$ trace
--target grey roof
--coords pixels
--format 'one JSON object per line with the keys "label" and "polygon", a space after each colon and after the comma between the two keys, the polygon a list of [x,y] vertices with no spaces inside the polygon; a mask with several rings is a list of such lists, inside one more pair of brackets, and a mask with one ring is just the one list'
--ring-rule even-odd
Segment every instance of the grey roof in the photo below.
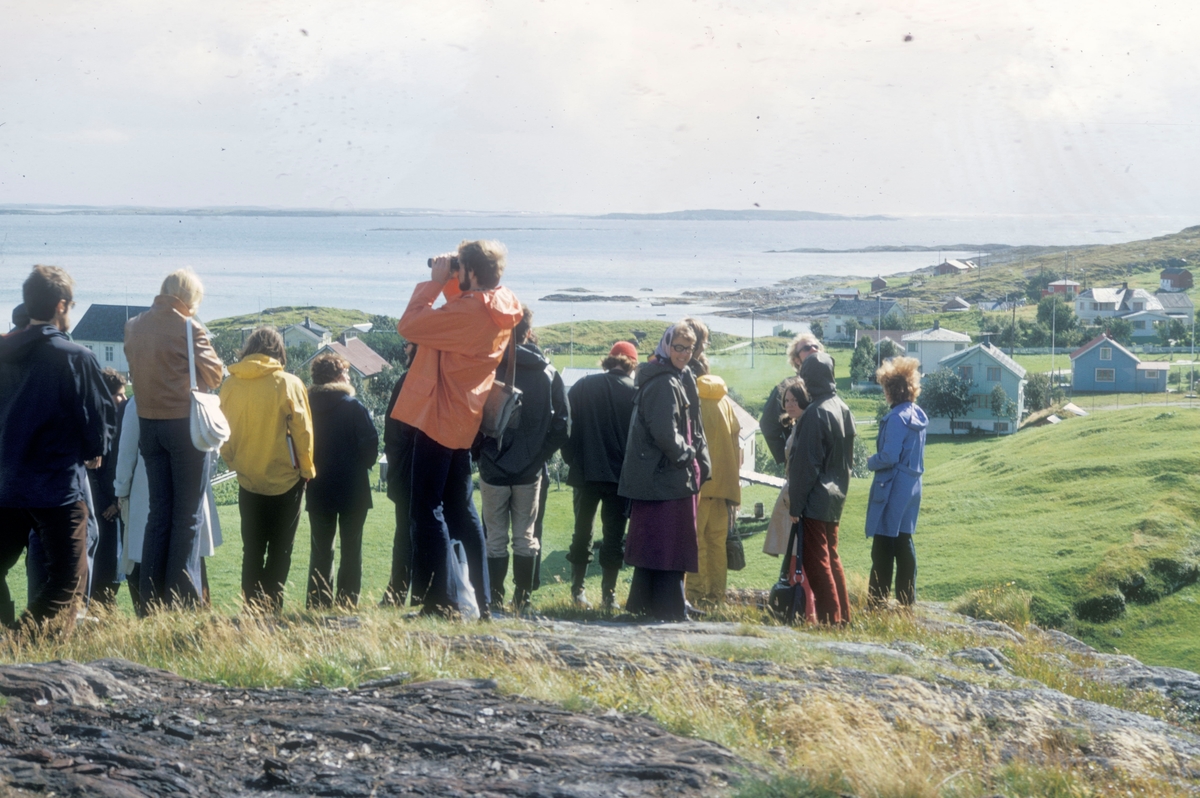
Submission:
{"label": "grey roof", "polygon": [[1160,273],[1160,275],[1177,275],[1191,272],[1188,269],[1183,267],[1166,267]]}
{"label": "grey roof", "polygon": [[1194,305],[1189,296],[1185,293],[1162,292],[1155,295],[1162,306],[1164,310],[1181,310],[1190,312],[1194,309]]}
{"label": "grey roof", "polygon": [[855,317],[876,315],[881,314],[885,316],[894,310],[902,312],[902,307],[897,300],[887,299],[838,299],[827,312],[831,315],[853,316]]}
{"label": "grey roof", "polygon": [[968,342],[972,339],[969,335],[944,328],[932,328],[905,334],[902,339],[906,343],[910,341],[925,342]]}
{"label": "grey roof", "polygon": [[76,340],[119,343],[124,342],[124,328],[126,322],[151,308],[144,306],[92,304],[72,330],[72,338]]}
{"label": "grey roof", "polygon": [[1129,289],[1125,291],[1121,309],[1134,311],[1133,304],[1136,300],[1144,303],[1143,310],[1162,310],[1162,305],[1157,296],[1142,289]]}
{"label": "grey roof", "polygon": [[1026,374],[1026,369],[1007,356],[998,348],[986,342],[982,342],[964,350],[947,355],[939,360],[939,368],[949,366],[952,361],[965,358],[972,353],[979,350],[1016,375],[1020,378],[1024,378]]}
{"label": "grey roof", "polygon": [[1083,291],[1079,296],[1080,299],[1089,299],[1097,302],[1106,303],[1113,303],[1117,306],[1122,301],[1124,294],[1124,289],[1119,287],[1109,288],[1102,287],[1100,288],[1093,288]]}

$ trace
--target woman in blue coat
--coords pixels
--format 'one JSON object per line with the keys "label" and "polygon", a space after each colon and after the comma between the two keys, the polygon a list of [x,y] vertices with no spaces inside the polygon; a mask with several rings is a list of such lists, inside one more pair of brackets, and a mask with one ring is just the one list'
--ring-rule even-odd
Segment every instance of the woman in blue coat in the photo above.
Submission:
{"label": "woman in blue coat", "polygon": [[873,539],[869,594],[871,605],[886,605],[895,571],[895,596],[902,605],[911,605],[915,599],[916,557],[913,539],[921,501],[924,448],[928,423],[927,415],[915,402],[920,392],[919,360],[912,358],[901,357],[886,360],[875,374],[891,409],[880,422],[877,440],[877,453],[868,459],[868,468],[874,472],[866,521],[866,535]]}

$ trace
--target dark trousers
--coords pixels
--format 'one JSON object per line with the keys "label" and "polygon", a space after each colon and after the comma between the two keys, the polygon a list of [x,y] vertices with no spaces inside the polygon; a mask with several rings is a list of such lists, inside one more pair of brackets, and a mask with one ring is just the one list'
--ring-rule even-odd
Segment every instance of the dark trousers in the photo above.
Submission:
{"label": "dark trousers", "polygon": [[[470,467],[470,452],[465,449],[448,449],[417,429],[414,439],[411,501],[411,527],[413,554],[413,573],[429,585],[424,594],[423,612],[444,613],[457,610],[458,600],[451,576],[450,539],[462,541],[467,558],[470,577],[481,612],[487,614],[490,589],[485,561],[485,534],[471,497],[473,488]],[[418,583],[414,581],[414,590],[418,589]]]}
{"label": "dark trousers", "polygon": [[91,573],[90,596],[92,602],[110,607],[115,604],[120,586],[118,570],[119,548],[121,537],[120,518],[116,517],[110,520],[101,515],[97,515],[99,537],[93,561],[93,565]]}
{"label": "dark trousers", "polygon": [[362,582],[362,552],[363,530],[368,512],[366,508],[359,511],[344,513],[323,513],[309,510],[311,551],[307,585],[306,606],[311,609],[329,608],[334,600],[333,581],[334,540],[338,535],[340,522],[340,558],[336,582],[336,598],[337,604],[352,607],[357,605]]}
{"label": "dark trousers", "polygon": [[144,612],[157,605],[195,606],[201,602],[201,582],[199,540],[202,521],[202,505],[209,476],[207,455],[192,444],[189,418],[163,420],[140,418],[140,450],[146,469],[149,498],[149,515],[145,532],[141,562],[139,591],[142,602],[139,611]]}
{"label": "dark trousers", "polygon": [[667,621],[687,621],[684,581],[685,571],[668,571],[635,567],[633,573],[626,607],[629,612],[635,615],[648,615],[658,620]]}
{"label": "dark trousers", "polygon": [[821,521],[805,517],[803,521],[803,568],[813,592],[818,622],[829,624],[843,624],[850,622],[850,610],[843,568],[837,551],[838,523]]}
{"label": "dark trousers", "polygon": [[[412,546],[410,530],[410,502],[407,496],[394,501],[395,525],[392,553],[392,563],[389,583],[384,595],[384,603],[403,607],[412,580]],[[413,604],[418,603],[418,593],[413,591]]]}
{"label": "dark trousers", "polygon": [[89,513],[86,502],[81,501],[59,507],[50,508],[0,509],[0,538],[3,542],[0,566],[7,564],[10,569],[28,542],[31,528],[41,545],[45,567],[45,575],[39,590],[29,596],[28,615],[38,623],[59,616],[67,629],[74,626],[76,610],[86,595],[88,575],[87,553]]}
{"label": "dark trousers", "polygon": [[881,604],[887,601],[891,586],[894,566],[895,572],[895,596],[902,605],[911,605],[915,600],[915,581],[917,570],[915,548],[912,534],[900,534],[896,537],[873,536],[872,549],[872,566],[869,582],[869,597],[872,603]]}
{"label": "dark trousers", "polygon": [[594,520],[599,507],[602,526],[602,541],[599,556],[600,566],[606,570],[620,569],[623,563],[628,501],[617,494],[617,483],[597,482],[588,482],[574,489],[575,524],[573,537],[567,557],[568,562],[580,565],[587,565],[591,559]]}
{"label": "dark trousers", "polygon": [[278,613],[282,609],[284,588],[289,574],[296,530],[299,523],[305,482],[299,479],[294,486],[282,494],[273,496],[261,495],[239,487],[239,507],[243,545],[243,557],[241,583],[244,602]]}

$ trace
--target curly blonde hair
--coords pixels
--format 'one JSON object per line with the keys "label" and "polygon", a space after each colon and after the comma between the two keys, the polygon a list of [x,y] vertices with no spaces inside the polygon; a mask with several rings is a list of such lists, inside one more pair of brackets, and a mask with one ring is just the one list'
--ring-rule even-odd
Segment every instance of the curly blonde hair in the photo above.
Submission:
{"label": "curly blonde hair", "polygon": [[899,404],[917,399],[921,391],[920,361],[916,358],[896,357],[884,361],[876,372],[876,380],[883,390],[888,405],[893,407]]}

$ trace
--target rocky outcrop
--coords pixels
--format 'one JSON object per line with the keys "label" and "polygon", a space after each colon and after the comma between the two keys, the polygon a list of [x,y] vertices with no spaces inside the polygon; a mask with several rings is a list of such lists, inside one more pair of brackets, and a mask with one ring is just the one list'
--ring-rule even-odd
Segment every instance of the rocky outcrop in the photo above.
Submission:
{"label": "rocky outcrop", "polygon": [[403,685],[403,676],[366,684],[357,690],[233,690],[187,681],[168,673],[117,659],[83,664],[64,662],[0,667],[0,694],[9,700],[0,720],[0,782],[21,790],[119,798],[168,795],[227,796],[269,792],[274,795],[368,796],[379,794],[514,796],[704,795],[719,792],[748,768],[720,746],[670,735],[652,720],[616,714],[588,715],[500,695],[487,680],[447,680]]}

